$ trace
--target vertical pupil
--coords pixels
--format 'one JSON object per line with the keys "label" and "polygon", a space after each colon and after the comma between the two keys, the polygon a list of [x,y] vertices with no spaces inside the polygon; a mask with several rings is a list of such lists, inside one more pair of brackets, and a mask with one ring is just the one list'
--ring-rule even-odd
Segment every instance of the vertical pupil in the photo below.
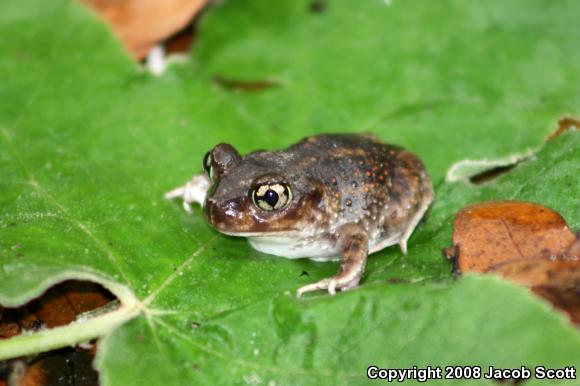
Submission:
{"label": "vertical pupil", "polygon": [[279,197],[277,193],[274,190],[270,189],[266,191],[263,197],[263,200],[271,206],[274,207],[278,201]]}

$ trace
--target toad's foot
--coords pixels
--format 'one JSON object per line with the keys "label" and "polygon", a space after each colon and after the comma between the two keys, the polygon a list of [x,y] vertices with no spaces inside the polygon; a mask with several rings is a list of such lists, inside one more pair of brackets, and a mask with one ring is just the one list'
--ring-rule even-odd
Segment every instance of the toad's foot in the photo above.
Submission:
{"label": "toad's foot", "polygon": [[301,287],[297,292],[297,297],[301,297],[304,293],[317,290],[327,290],[330,295],[335,295],[337,289],[343,291],[355,288],[361,280],[366,264],[368,249],[368,237],[365,230],[358,224],[350,223],[341,226],[338,232],[341,249],[340,269],[336,276],[322,280],[318,282]]}
{"label": "toad's foot", "polygon": [[333,296],[336,294],[336,290],[344,291],[355,288],[358,284],[360,280],[360,277],[345,278],[345,277],[336,276],[331,278],[327,278],[311,284],[303,286],[297,290],[297,297],[301,297],[304,293],[319,290],[327,290],[329,294]]}
{"label": "toad's foot", "polygon": [[166,199],[183,198],[183,207],[188,213],[192,213],[191,203],[198,203],[203,205],[208,190],[211,184],[208,178],[205,174],[193,176],[191,180],[187,181],[185,185],[165,193],[164,198]]}

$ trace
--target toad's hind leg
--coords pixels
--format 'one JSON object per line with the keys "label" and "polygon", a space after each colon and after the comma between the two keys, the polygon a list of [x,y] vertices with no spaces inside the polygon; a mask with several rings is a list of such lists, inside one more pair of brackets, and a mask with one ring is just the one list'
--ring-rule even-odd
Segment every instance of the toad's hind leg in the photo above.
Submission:
{"label": "toad's hind leg", "polygon": [[300,297],[304,293],[317,290],[327,290],[330,295],[335,295],[337,289],[343,291],[345,291],[356,287],[361,279],[365,269],[368,252],[368,237],[366,231],[358,224],[351,223],[341,226],[338,232],[341,252],[340,265],[340,269],[336,276],[318,281],[318,282],[304,286],[298,289],[296,297]]}
{"label": "toad's hind leg", "polygon": [[421,174],[422,189],[421,202],[419,207],[417,211],[410,220],[401,237],[399,243],[400,248],[403,254],[407,254],[408,249],[407,244],[408,240],[416,227],[430,206],[434,199],[434,194],[432,186],[428,178],[427,174],[423,171]]}

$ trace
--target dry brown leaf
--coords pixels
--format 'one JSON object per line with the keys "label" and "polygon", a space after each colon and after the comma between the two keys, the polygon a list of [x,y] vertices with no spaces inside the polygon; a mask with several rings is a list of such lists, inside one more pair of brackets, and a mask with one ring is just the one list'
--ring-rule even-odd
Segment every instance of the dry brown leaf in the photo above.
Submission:
{"label": "dry brown leaf", "polygon": [[571,258],[554,260],[543,258],[535,258],[506,263],[491,269],[490,271],[530,288],[537,295],[552,303],[553,306],[566,312],[573,323],[580,324],[580,264],[578,259]]}
{"label": "dry brown leaf", "polygon": [[75,320],[78,315],[104,306],[114,300],[114,296],[98,284],[82,281],[67,281],[51,288],[39,298],[34,300],[28,304],[18,308],[4,308],[0,316],[0,339],[20,334],[24,330],[33,330],[43,327],[50,328],[65,325]]}
{"label": "dry brown leaf", "polygon": [[[75,320],[79,315],[89,311],[95,310],[108,304],[116,298],[111,293],[96,283],[72,280],[63,282],[47,290],[43,295],[27,304],[17,308],[0,308],[0,339],[8,338],[26,331],[55,327],[65,325]],[[74,348],[70,347],[51,351],[38,356],[33,356],[22,358],[14,362],[6,362],[7,366],[4,372],[0,372],[0,386],[7,378],[17,379],[20,386],[29,385],[47,385],[60,384],[59,379],[69,379],[71,384],[98,385],[98,375],[91,365],[94,358],[96,345],[92,343],[90,348]]]}
{"label": "dry brown leaf", "polygon": [[48,290],[40,299],[32,303],[29,307],[30,311],[34,313],[42,321],[43,325],[49,328],[65,325],[75,320],[78,315],[88,311],[96,309],[105,305],[112,299],[103,293],[102,287],[96,284],[88,282],[83,282],[69,281],[61,284]]}
{"label": "dry brown leaf", "polygon": [[489,272],[497,273],[518,283],[529,287],[552,286],[556,286],[563,289],[580,290],[580,265],[578,260],[570,259],[559,259],[534,258],[530,259],[520,260],[510,262],[491,268]]}
{"label": "dry brown leaf", "polygon": [[553,306],[566,311],[573,323],[580,323],[580,240],[568,227],[564,219],[556,212],[540,205],[526,202],[503,201],[482,203],[464,208],[457,215],[454,222],[453,247],[444,250],[445,255],[454,261],[454,273],[474,272],[498,274],[505,278],[528,287],[539,296],[551,302]]}
{"label": "dry brown leaf", "polygon": [[135,59],[140,60],[144,58],[154,45],[168,38],[188,25],[208,0],[82,0],[89,6],[95,10],[112,28],[115,33]]}
{"label": "dry brown leaf", "polygon": [[533,203],[510,201],[499,201],[477,204],[463,208],[457,215],[454,221],[453,244],[459,251],[455,253],[457,269],[461,272],[471,271],[476,272],[486,272],[491,268],[500,264],[520,259],[539,257],[561,256],[567,252],[576,239],[575,235],[568,227],[564,219],[556,212],[551,209]]}

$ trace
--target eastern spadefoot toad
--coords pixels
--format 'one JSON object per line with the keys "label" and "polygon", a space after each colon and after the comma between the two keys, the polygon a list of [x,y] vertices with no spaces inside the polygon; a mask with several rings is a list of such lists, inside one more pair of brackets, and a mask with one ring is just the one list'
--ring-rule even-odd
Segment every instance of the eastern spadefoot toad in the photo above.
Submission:
{"label": "eastern spadefoot toad", "polygon": [[301,287],[297,293],[299,297],[307,291],[326,290],[332,295],[338,290],[348,290],[357,286],[363,274],[368,254],[398,243],[403,253],[407,253],[407,241],[434,198],[432,186],[423,165],[417,156],[399,147],[382,143],[372,135],[326,134],[306,138],[284,150],[270,152],[256,151],[243,156],[230,144],[219,144],[206,154],[203,160],[204,174],[195,176],[183,186],[169,192],[164,196],[169,199],[182,197],[185,210],[191,211],[190,203],[197,202],[202,205],[206,219],[216,230],[228,235],[247,237],[251,245],[259,251],[288,258],[308,257],[317,261],[340,260],[340,268],[336,276]]}

